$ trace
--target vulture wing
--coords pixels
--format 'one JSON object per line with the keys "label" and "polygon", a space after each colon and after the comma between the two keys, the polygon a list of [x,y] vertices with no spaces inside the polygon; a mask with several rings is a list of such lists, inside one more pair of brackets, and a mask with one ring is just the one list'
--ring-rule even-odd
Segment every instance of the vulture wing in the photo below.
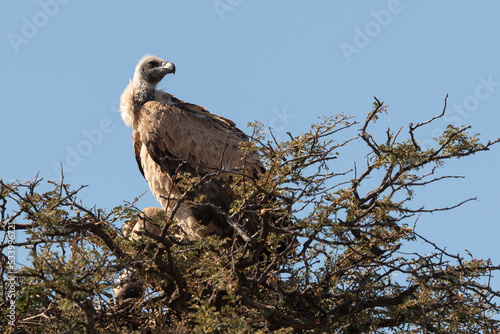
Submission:
{"label": "vulture wing", "polygon": [[[183,102],[166,93],[162,96],[156,96],[162,102],[154,101],[147,102],[141,109],[136,136],[140,137],[140,143],[135,146],[136,155],[141,169],[141,150],[145,149],[153,161],[160,167],[162,172],[172,176],[180,172],[188,172],[195,176],[202,177],[210,173],[210,177],[189,195],[193,197],[203,195],[205,203],[210,203],[227,212],[235,197],[230,188],[231,172],[245,173],[250,176],[256,176],[264,170],[256,155],[246,153],[241,150],[241,143],[248,140],[247,136],[229,120],[211,113],[203,107]],[[192,209],[193,216],[205,225],[212,222],[219,226],[224,221],[215,209],[201,205]]]}

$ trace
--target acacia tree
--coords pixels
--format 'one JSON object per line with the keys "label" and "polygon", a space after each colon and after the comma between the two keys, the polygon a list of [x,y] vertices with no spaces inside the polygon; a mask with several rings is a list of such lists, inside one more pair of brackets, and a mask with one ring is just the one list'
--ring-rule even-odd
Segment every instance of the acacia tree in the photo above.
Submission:
{"label": "acacia tree", "polygon": [[[267,171],[255,180],[238,171],[215,171],[232,174],[233,189],[239,195],[229,212],[222,212],[228,225],[218,233],[194,241],[176,237],[177,226],[172,214],[146,216],[130,202],[108,212],[96,207],[88,207],[77,199],[81,188],[73,189],[63,182],[52,183],[53,189],[44,193],[37,192],[42,180],[37,178],[27,182],[0,183],[0,212],[5,234],[2,244],[2,306],[1,331],[8,333],[45,333],[49,332],[84,333],[226,333],[263,332],[380,333],[389,331],[401,333],[495,333],[499,327],[497,300],[500,293],[490,285],[491,274],[500,269],[489,260],[450,254],[418,233],[417,220],[423,214],[440,210],[449,210],[466,203],[469,199],[450,207],[428,209],[411,205],[416,189],[454,176],[437,173],[447,160],[466,157],[487,149],[500,140],[479,143],[478,135],[468,135],[469,127],[449,126],[435,141],[435,147],[423,149],[417,140],[419,130],[443,116],[445,111],[428,121],[409,125],[408,131],[386,132],[381,141],[368,129],[387,108],[376,99],[372,110],[361,124],[344,115],[324,118],[307,132],[284,141],[262,141],[262,127],[255,124],[252,140],[244,149],[258,151]],[[334,161],[344,149],[362,143],[369,151],[362,165],[346,171],[335,171]],[[123,268],[134,274],[128,287],[139,293],[133,298],[115,301],[111,293]],[[29,259],[13,272],[8,254],[12,246],[29,248]],[[213,175],[206,175],[198,179],[188,175],[179,175],[179,185],[186,195]],[[406,252],[405,248],[415,242],[425,242],[434,251],[424,254]],[[122,226],[139,220],[148,223],[143,230],[125,233]],[[12,241],[8,229],[24,230],[26,239]],[[10,303],[15,304],[15,325],[8,319]],[[185,202],[203,203],[203,199],[183,196]],[[17,284],[12,294],[12,276]]]}

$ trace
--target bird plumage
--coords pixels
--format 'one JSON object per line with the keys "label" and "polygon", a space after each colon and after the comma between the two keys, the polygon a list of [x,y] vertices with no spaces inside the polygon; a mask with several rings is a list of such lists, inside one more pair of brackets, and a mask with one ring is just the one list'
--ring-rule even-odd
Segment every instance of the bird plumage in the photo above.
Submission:
{"label": "bird plumage", "polygon": [[[248,137],[229,120],[211,113],[203,107],[185,102],[168,93],[156,89],[156,85],[166,74],[175,73],[175,66],[154,56],[145,56],[137,65],[133,79],[125,89],[121,97],[121,112],[124,122],[133,129],[133,145],[136,159],[141,172],[149,184],[151,190],[166,211],[173,209],[181,193],[177,186],[176,174],[187,172],[198,178],[207,177],[200,185],[189,193],[190,200],[203,195],[203,203],[194,206],[180,205],[175,216],[181,224],[186,234],[190,236],[200,235],[199,224],[209,227],[200,234],[210,233],[225,220],[214,206],[228,213],[231,203],[237,198],[229,187],[231,173],[238,172],[253,177],[262,172],[263,168],[257,156],[242,150],[242,142],[248,141]],[[211,206],[203,205],[208,202]]]}

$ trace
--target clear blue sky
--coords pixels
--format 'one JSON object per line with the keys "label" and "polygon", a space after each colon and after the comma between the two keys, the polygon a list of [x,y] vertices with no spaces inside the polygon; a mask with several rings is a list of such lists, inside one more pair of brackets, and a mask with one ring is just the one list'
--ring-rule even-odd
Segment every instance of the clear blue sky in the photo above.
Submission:
{"label": "clear blue sky", "polygon": [[[131,77],[137,61],[145,54],[153,54],[176,64],[177,75],[168,77],[159,85],[183,100],[206,106],[210,111],[232,119],[244,130],[248,122],[258,120],[275,128],[278,138],[288,131],[298,134],[321,116],[341,113],[355,115],[361,122],[370,110],[374,95],[389,104],[389,115],[377,122],[382,136],[386,126],[397,127],[426,120],[441,111],[445,94],[449,94],[449,122],[469,124],[487,140],[500,137],[500,52],[498,15],[500,8],[498,1],[313,1],[202,0],[182,1],[127,1],[27,0],[22,1],[3,1],[0,5],[0,85],[1,113],[0,178],[26,180],[39,174],[46,179],[60,179],[55,167],[61,162],[66,166],[66,181],[74,186],[89,185],[80,195],[87,206],[97,205],[109,209],[146,192],[139,207],[158,206],[136,165],[131,144],[131,130],[124,125],[118,112],[118,98]],[[490,151],[449,165],[449,173],[467,177],[459,180],[447,181],[418,193],[417,202],[431,207],[452,205],[471,196],[480,199],[451,212],[421,216],[417,230],[455,254],[467,249],[478,257],[490,257],[500,264],[498,197],[500,182],[498,174],[499,146]],[[338,165],[351,165],[364,159],[362,151],[346,151]],[[446,120],[442,120],[418,134],[423,142],[446,125]]]}

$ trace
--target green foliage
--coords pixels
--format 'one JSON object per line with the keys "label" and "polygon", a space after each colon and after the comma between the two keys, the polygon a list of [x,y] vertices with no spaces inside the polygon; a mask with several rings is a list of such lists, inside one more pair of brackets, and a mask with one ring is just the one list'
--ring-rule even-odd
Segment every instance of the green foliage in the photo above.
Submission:
{"label": "green foliage", "polygon": [[[267,171],[255,179],[236,171],[231,175],[232,189],[237,196],[229,212],[224,212],[227,222],[224,232],[192,240],[179,235],[182,228],[172,215],[148,215],[135,208],[135,203],[116,207],[110,212],[85,206],[76,198],[81,188],[74,190],[63,183],[50,183],[52,190],[39,194],[40,178],[26,182],[0,183],[0,214],[6,237],[10,225],[25,232],[26,240],[15,240],[15,246],[29,248],[29,260],[14,273],[17,284],[14,299],[9,294],[8,237],[2,243],[2,315],[0,326],[2,332],[150,333],[285,333],[304,331],[322,333],[396,332],[401,333],[442,332],[465,333],[495,333],[499,325],[497,301],[500,293],[490,286],[488,278],[499,269],[488,260],[452,255],[417,233],[416,220],[422,213],[452,209],[468,201],[449,207],[429,210],[411,207],[415,189],[453,176],[437,176],[435,171],[449,159],[466,157],[487,149],[497,141],[481,144],[477,135],[467,134],[468,127],[448,127],[435,141],[435,147],[423,150],[416,139],[416,130],[443,116],[444,112],[428,121],[409,126],[407,138],[401,139],[403,128],[395,133],[388,130],[385,141],[376,140],[367,130],[387,108],[378,99],[357,134],[347,135],[358,123],[344,115],[323,118],[307,132],[284,141],[264,141],[263,126],[255,123],[251,142],[243,143],[243,150],[260,154]],[[332,161],[341,157],[342,150],[361,144],[370,151],[363,170],[337,171]],[[139,293],[133,298],[114,300],[113,289],[119,286],[118,276],[128,270]],[[189,174],[178,174],[177,179],[181,191],[191,192],[203,182]],[[404,252],[405,245],[419,241],[433,247],[434,251],[426,255]],[[15,327],[9,323],[7,307],[14,300],[16,312]],[[202,205],[204,197],[184,197],[185,204]],[[135,231],[140,221],[146,227]]]}

